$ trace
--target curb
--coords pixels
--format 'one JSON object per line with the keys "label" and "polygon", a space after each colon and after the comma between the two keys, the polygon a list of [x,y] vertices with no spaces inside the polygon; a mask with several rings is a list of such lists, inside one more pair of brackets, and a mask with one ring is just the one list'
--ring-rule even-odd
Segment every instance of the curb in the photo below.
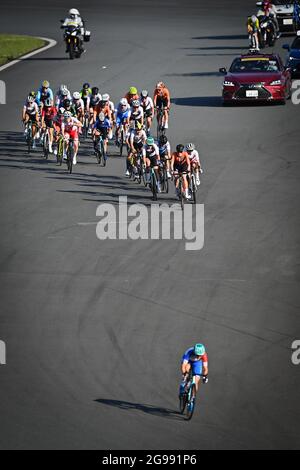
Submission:
{"label": "curb", "polygon": [[16,64],[21,61],[30,57],[34,55],[45,51],[50,48],[54,47],[57,43],[58,42],[52,39],[42,37],[38,37],[38,39],[44,40],[48,43],[47,45],[42,47],[22,56],[21,57],[10,62],[0,67],[0,72]]}

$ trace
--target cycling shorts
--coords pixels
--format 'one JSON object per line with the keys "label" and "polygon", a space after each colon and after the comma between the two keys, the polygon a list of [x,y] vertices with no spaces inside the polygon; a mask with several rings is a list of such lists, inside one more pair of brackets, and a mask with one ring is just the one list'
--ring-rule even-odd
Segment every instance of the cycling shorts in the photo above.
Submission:
{"label": "cycling shorts", "polygon": [[78,130],[69,130],[71,131],[66,131],[65,133],[65,137],[70,138],[71,138],[75,141],[76,140],[78,140]]}
{"label": "cycling shorts", "polygon": [[175,163],[174,167],[174,171],[177,171],[179,173],[187,172],[188,171],[188,167],[186,163],[181,164],[179,163]]}
{"label": "cycling shorts", "polygon": [[181,364],[185,361],[187,361],[190,363],[192,370],[192,374],[193,376],[197,375],[200,376],[202,375],[203,367],[203,362],[202,360],[196,361],[188,361],[189,360],[188,359],[185,355],[182,357]]}
{"label": "cycling shorts", "polygon": [[158,96],[157,99],[156,104],[157,108],[160,108],[165,107],[165,109],[168,105],[168,99],[164,97]]}

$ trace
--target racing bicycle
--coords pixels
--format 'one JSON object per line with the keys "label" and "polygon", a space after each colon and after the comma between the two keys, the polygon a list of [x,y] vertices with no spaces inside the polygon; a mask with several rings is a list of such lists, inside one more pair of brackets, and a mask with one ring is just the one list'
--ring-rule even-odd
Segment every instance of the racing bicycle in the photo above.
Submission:
{"label": "racing bicycle", "polygon": [[27,146],[28,154],[30,154],[33,146],[33,138],[32,125],[32,121],[29,120],[26,124],[25,126],[25,130],[26,136],[25,138]]}
{"label": "racing bicycle", "polygon": [[101,164],[101,160],[104,167],[106,166],[107,156],[104,149],[104,143],[102,135],[101,135],[97,137],[95,141],[95,154],[99,165]]}

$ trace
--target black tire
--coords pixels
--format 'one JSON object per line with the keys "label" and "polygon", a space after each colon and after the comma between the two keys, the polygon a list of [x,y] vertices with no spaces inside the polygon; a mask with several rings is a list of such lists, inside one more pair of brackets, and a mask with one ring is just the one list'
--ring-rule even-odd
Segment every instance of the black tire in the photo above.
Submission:
{"label": "black tire", "polygon": [[155,173],[153,170],[151,177],[151,189],[154,201],[157,201],[157,182]]}
{"label": "black tire", "polygon": [[120,155],[122,158],[123,153],[124,139],[124,131],[122,128],[120,135],[120,141],[119,139],[120,146]]}
{"label": "black tire", "polygon": [[104,149],[104,143],[102,139],[100,144],[101,148],[101,154],[103,157],[103,167],[107,166],[106,165],[106,157]]}
{"label": "black tire", "polygon": [[[191,420],[192,417],[194,413],[196,401],[196,399],[195,397],[194,399],[194,403],[192,409],[189,406],[189,402],[187,403],[186,410],[186,418],[184,418],[188,421]],[[191,395],[192,397],[194,393],[194,396],[196,397],[196,391],[195,384],[192,384]]]}
{"label": "black tire", "polygon": [[43,143],[43,149],[44,157],[47,161],[49,154],[49,135],[47,131],[44,136]]}
{"label": "black tire", "polygon": [[197,200],[197,189],[195,179],[195,175],[191,175],[190,190],[191,188],[192,200],[193,204],[196,204]]}
{"label": "black tire", "polygon": [[70,42],[69,47],[69,56],[70,60],[73,60],[75,56],[74,46],[73,42]]}
{"label": "black tire", "polygon": [[73,161],[74,151],[73,144],[71,143],[69,143],[68,154],[67,161],[69,173],[72,174],[73,165]]}
{"label": "black tire", "polygon": [[185,414],[184,413],[186,407],[187,401],[187,396],[186,392],[181,395],[180,394],[179,401],[179,409],[181,414]]}
{"label": "black tire", "polygon": [[182,191],[182,179],[180,179],[178,187],[179,195],[179,197],[182,211],[184,208],[184,197]]}

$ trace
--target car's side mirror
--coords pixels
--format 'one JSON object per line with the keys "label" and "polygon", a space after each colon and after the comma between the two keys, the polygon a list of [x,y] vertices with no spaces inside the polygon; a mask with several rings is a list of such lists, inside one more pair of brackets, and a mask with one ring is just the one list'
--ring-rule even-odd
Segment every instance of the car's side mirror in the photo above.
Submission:
{"label": "car's side mirror", "polygon": [[287,44],[285,44],[281,47],[284,49],[290,51],[290,46]]}
{"label": "car's side mirror", "polygon": [[226,74],[227,73],[227,69],[224,67],[223,67],[219,69],[219,72],[223,74]]}

